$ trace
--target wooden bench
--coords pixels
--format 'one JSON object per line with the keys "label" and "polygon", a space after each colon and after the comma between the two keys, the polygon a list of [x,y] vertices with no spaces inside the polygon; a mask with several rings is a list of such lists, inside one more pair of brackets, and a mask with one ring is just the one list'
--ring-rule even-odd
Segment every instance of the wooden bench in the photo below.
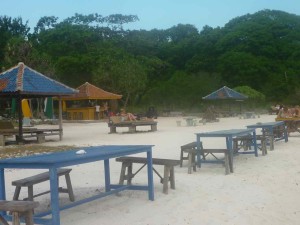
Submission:
{"label": "wooden bench", "polygon": [[[32,225],[34,224],[33,219],[33,212],[34,208],[38,207],[39,203],[38,202],[28,201],[10,201],[0,200],[0,211],[8,211],[12,213],[12,224],[15,225],[20,225],[20,217],[24,217],[26,225]],[[0,223],[4,225],[9,225],[9,224],[5,219],[4,217],[0,215]]]}
{"label": "wooden bench", "polygon": [[[181,146],[180,161],[180,166],[182,167],[183,160],[188,160],[188,173],[191,174],[192,172],[192,167],[195,172],[197,163],[196,162],[196,157],[199,153],[203,160],[206,160],[207,155],[212,155],[215,159],[219,160],[215,155],[215,154],[220,153],[224,154],[224,158],[225,174],[230,174],[228,173],[233,172],[233,164],[232,160],[229,155],[229,153],[227,149],[207,149],[203,148],[202,142],[200,142],[200,153],[197,148],[197,144],[196,142],[192,142],[185,145]],[[184,153],[188,153],[185,156]]]}
{"label": "wooden bench", "polygon": [[[139,171],[147,165],[147,158],[139,157],[120,157],[115,159],[118,162],[122,162],[122,166],[120,176],[119,184],[123,185],[124,184],[124,180],[127,180],[127,184],[130,185],[133,178]],[[168,192],[168,183],[170,180],[170,185],[171,189],[175,189],[175,179],[174,166],[179,165],[180,161],[179,160],[165,159],[157,158],[153,158],[152,161],[153,165],[160,165],[164,166],[164,173],[163,177],[159,174],[157,170],[153,167],[153,171],[160,177],[160,181],[163,185],[163,193],[167,194]],[[133,168],[133,163],[145,164],[143,166],[138,169],[134,174],[132,170]],[[127,170],[127,175],[126,172],[126,168]]]}
{"label": "wooden bench", "polygon": [[151,128],[150,132],[151,131],[157,131],[157,122],[152,120],[145,120],[127,121],[122,121],[122,117],[116,116],[112,117],[110,117],[108,125],[110,128],[110,133],[116,133],[116,128],[119,127],[128,127],[129,129],[129,133],[133,133],[137,132],[136,127],[141,126],[150,126]]}
{"label": "wooden bench", "polygon": [[[18,200],[20,195],[21,187],[27,187],[28,189],[28,197],[23,200],[28,200],[33,201],[33,198],[36,197],[49,193],[50,193],[50,191],[46,191],[35,195],[33,195],[33,185],[46,181],[50,180],[49,172],[45,172],[39,174],[22,179],[11,182],[13,186],[16,186],[13,198],[13,200]],[[72,169],[64,168],[59,168],[57,171],[57,176],[63,176],[64,174],[66,181],[67,189],[65,189],[61,187],[59,187],[59,192],[63,193],[67,193],[69,194],[69,198],[72,202],[75,200],[73,191],[70,177],[70,173]]]}
{"label": "wooden bench", "polygon": [[[247,136],[242,136],[233,138],[233,150],[236,154],[240,148],[243,148],[245,152],[246,151],[249,150],[253,144],[253,137],[250,135],[245,135]],[[273,139],[270,135],[268,136],[260,135],[256,135],[256,140],[261,142],[260,143],[260,144],[256,146],[262,151],[262,154],[264,157],[267,153],[267,139],[270,138],[270,149],[273,150],[274,148],[274,143]]]}
{"label": "wooden bench", "polygon": [[[37,142],[40,143],[41,143],[45,142],[45,138],[46,136],[59,135],[60,139],[62,138],[62,130],[60,129],[44,129],[28,128],[24,128],[23,131],[23,139],[32,138],[37,138]],[[17,129],[8,129],[4,130],[0,130],[0,146],[5,146],[6,140],[6,138],[11,136],[15,136],[17,141],[19,138],[19,130]]]}
{"label": "wooden bench", "polygon": [[58,135],[60,138],[61,140],[62,136],[62,130],[60,129],[35,129],[37,130],[27,131],[25,130],[23,133],[23,138],[29,138],[36,137],[38,143],[44,143],[45,141],[45,137],[48,136]]}

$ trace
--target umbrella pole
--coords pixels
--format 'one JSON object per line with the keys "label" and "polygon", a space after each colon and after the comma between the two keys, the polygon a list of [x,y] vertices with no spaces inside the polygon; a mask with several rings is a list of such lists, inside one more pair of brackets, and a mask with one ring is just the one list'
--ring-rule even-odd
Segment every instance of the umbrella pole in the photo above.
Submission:
{"label": "umbrella pole", "polygon": [[60,136],[60,141],[62,140],[63,134],[62,119],[62,103],[61,96],[59,96],[59,127],[60,131],[59,131],[60,133],[59,138]]}
{"label": "umbrella pole", "polygon": [[20,93],[19,94],[17,99],[18,103],[18,114],[19,130],[19,134],[17,140],[16,140],[18,144],[22,144],[23,142],[23,127],[22,122],[23,118],[22,107],[22,99]]}

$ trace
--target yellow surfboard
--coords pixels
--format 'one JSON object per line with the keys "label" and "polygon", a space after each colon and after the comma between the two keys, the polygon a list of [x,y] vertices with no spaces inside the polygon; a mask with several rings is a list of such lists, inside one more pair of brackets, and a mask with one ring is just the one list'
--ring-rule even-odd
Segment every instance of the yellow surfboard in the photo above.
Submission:
{"label": "yellow surfboard", "polygon": [[22,108],[23,116],[28,118],[32,118],[32,114],[31,110],[29,106],[29,103],[27,99],[23,99],[22,102]]}

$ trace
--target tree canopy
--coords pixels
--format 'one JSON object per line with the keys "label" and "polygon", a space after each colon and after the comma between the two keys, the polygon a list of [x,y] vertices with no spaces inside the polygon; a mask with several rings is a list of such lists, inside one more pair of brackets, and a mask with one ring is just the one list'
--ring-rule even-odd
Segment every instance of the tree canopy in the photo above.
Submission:
{"label": "tree canopy", "polygon": [[179,24],[165,30],[124,30],[124,24],[133,23],[140,19],[135,15],[124,15],[118,14],[103,16],[96,13],[88,15],[76,14],[59,22],[58,17],[50,16],[41,18],[31,33],[27,23],[20,18],[12,18],[5,16],[0,16],[0,67],[2,71],[22,61],[29,66],[70,86],[77,87],[85,82],[91,82],[107,90],[124,95],[124,104],[139,105],[147,105],[152,104],[165,107],[180,107],[191,108],[201,104],[201,98],[212,91],[225,85],[233,88],[237,87],[241,91],[255,90],[251,94],[259,94],[260,98],[270,102],[284,102],[300,104],[295,97],[300,94],[300,16],[274,10],[263,10],[258,12],[234,18],[223,27],[213,28],[205,25],[200,32],[195,26],[188,24]]}

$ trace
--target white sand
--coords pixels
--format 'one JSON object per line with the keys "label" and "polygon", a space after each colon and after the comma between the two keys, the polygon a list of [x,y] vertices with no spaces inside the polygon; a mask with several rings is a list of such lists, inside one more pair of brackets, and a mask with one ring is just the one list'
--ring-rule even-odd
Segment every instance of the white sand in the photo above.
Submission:
{"label": "white sand", "polygon": [[[202,168],[191,174],[187,173],[187,161],[181,169],[179,166],[175,168],[176,190],[169,189],[169,195],[162,194],[162,185],[154,173],[155,201],[149,201],[147,191],[123,191],[120,197],[113,195],[85,204],[61,212],[61,224],[66,225],[161,225],[184,225],[188,224],[219,225],[255,225],[259,224],[270,225],[293,225],[300,224],[300,153],[299,149],[300,139],[300,134],[292,133],[287,144],[283,141],[275,142],[275,151],[269,151],[267,156],[241,155],[234,157],[234,173],[226,176],[224,168],[221,164],[204,164]],[[253,119],[225,118],[216,123],[201,124],[195,127],[187,127],[183,118],[158,118],[158,132],[144,132],[133,134],[124,133],[108,134],[109,130],[106,123],[64,123],[64,139],[60,143],[56,136],[45,138],[54,140],[45,145],[69,145],[84,146],[118,144],[154,144],[153,157],[179,159],[180,145],[195,141],[197,132],[236,128],[242,128],[253,123],[274,121],[274,116],[264,115],[259,118]],[[104,190],[103,162],[97,162],[73,167],[71,178],[76,199],[80,199]],[[14,188],[10,185],[11,181],[38,172],[30,170],[11,170],[6,173],[8,199],[12,198]],[[119,178],[121,164],[111,160],[111,183],[117,183]],[[225,147],[225,139],[207,138],[203,140],[203,145],[209,147]],[[146,170],[142,170],[133,180],[134,183],[146,184]],[[45,195],[35,199],[45,208],[49,203],[49,195]],[[49,183],[45,182],[34,187],[36,192],[49,189]],[[67,194],[60,194],[62,204],[69,201]],[[176,125],[177,119],[182,121],[181,128]],[[21,198],[26,195],[26,189],[21,192]],[[163,167],[156,167],[162,172]],[[63,186],[65,180],[61,179],[61,183]],[[149,129],[140,127],[138,129]]]}

